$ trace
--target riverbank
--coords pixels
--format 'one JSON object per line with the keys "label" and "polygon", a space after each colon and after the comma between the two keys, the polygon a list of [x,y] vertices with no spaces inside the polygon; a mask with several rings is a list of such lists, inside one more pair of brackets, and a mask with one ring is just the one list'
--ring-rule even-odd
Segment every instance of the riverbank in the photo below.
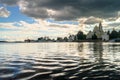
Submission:
{"label": "riverbank", "polygon": [[6,41],[2,41],[2,42],[0,40],[0,43],[50,43],[48,42],[52,43],[51,42],[53,43],[60,42],[62,43],[63,42],[67,42],[65,43],[70,42],[120,42],[120,41],[111,41],[113,40],[108,41],[96,40],[80,40],[78,41],[43,41],[39,42],[35,41],[31,42],[17,41],[10,42]]}

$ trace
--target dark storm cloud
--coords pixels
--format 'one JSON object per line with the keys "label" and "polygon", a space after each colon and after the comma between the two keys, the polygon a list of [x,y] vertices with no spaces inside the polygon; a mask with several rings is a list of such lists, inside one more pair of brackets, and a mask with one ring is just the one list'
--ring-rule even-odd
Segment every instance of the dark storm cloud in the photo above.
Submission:
{"label": "dark storm cloud", "polygon": [[11,6],[16,5],[17,5],[17,2],[21,0],[0,0],[0,3],[7,5],[13,5]]}
{"label": "dark storm cloud", "polygon": [[[16,4],[17,1],[19,1],[19,5],[21,10],[23,13],[32,17],[39,18],[44,18],[42,19],[49,18],[53,18],[57,20],[71,20],[83,17],[89,17],[91,16],[103,18],[107,18],[114,17],[118,15],[118,11],[120,10],[120,0],[0,0],[0,2],[8,4]],[[50,12],[48,11],[51,10],[55,13]]]}

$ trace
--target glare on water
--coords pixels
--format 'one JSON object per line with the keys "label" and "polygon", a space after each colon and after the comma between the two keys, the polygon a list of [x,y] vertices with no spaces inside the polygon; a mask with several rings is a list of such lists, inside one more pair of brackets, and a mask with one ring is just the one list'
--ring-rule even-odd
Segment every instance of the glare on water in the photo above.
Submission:
{"label": "glare on water", "polygon": [[11,80],[9,79],[18,80],[16,79],[23,80],[91,80],[89,79],[95,80],[99,79],[106,80],[119,80],[120,78],[120,43],[104,43],[100,42],[90,43],[86,42],[82,43],[83,42],[79,43],[0,43],[0,80]]}

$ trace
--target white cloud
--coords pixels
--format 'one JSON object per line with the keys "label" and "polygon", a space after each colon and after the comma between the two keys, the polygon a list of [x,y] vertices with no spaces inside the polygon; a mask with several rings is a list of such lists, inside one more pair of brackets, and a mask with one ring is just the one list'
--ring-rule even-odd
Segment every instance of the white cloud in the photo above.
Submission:
{"label": "white cloud", "polygon": [[[36,19],[34,23],[28,23],[24,21],[17,22],[11,23],[0,23],[0,28],[3,29],[7,29],[3,31],[0,31],[0,35],[1,33],[0,37],[1,39],[5,39],[10,41],[11,40],[22,40],[22,41],[28,38],[33,39],[37,39],[39,37],[44,36],[48,36],[54,38],[59,37],[57,36],[62,37],[64,37],[69,35],[70,34],[75,34],[80,30],[86,33],[91,30],[93,29],[96,24],[96,23],[90,25],[88,24],[84,24],[84,22],[88,19],[84,18],[81,20],[79,21],[81,21],[79,25],[75,24],[77,25],[73,24],[65,23],[64,24],[51,22],[44,20],[40,19]],[[112,28],[114,28],[118,30],[120,30],[119,26],[120,27],[119,22],[120,24],[120,21],[118,17],[117,19],[111,22],[112,21],[103,20],[103,27],[105,31],[108,30],[112,30]],[[19,25],[20,26],[16,26],[15,24]],[[98,23],[97,24],[98,26]]]}
{"label": "white cloud", "polygon": [[[4,31],[0,31],[0,35],[1,33],[0,38],[8,40],[22,40],[22,41],[28,38],[33,39],[37,39],[38,37],[45,36],[49,36],[53,38],[55,38],[59,36],[60,37],[68,36],[68,34],[73,34],[77,33],[79,26],[77,25],[69,24],[65,23],[67,24],[61,24],[48,22],[44,20],[38,19],[37,18],[35,23],[28,23],[24,21],[16,22],[12,23],[8,23],[4,24],[5,23],[0,23],[1,28],[8,29]],[[19,26],[14,25],[16,24],[19,24]]]}
{"label": "white cloud", "polygon": [[[109,3],[108,5],[109,1],[101,0],[94,0],[91,2],[88,1],[90,0],[79,0],[75,1],[63,0],[0,0],[0,3],[4,4],[7,6],[19,6],[21,12],[28,16],[33,17],[37,21],[34,23],[28,23],[24,21],[17,22],[11,23],[0,23],[0,28],[3,28],[7,30],[1,31],[0,32],[0,38],[4,39],[13,40],[23,40],[27,38],[35,39],[41,36],[49,36],[53,37],[62,36],[66,36],[69,34],[75,34],[80,30],[86,33],[90,30],[92,30],[97,23],[98,26],[98,23],[102,21],[103,27],[105,30],[109,30],[113,28],[120,30],[120,18],[115,18],[118,17],[120,15],[120,11],[118,12],[117,7],[119,6],[114,4],[118,3],[116,1],[112,0],[111,0],[113,5],[113,8]],[[55,20],[60,20],[64,22],[66,20],[70,21],[68,20],[77,21],[78,20],[80,24],[72,24],[65,22],[67,23],[63,24],[59,23],[60,21],[53,22],[49,22],[46,20],[45,19],[51,18]],[[5,7],[0,7],[0,17],[5,17],[5,18],[9,17],[10,13]],[[104,4],[102,5],[97,5],[93,3],[95,3],[100,4],[98,3],[103,3],[105,2],[108,6],[107,8]],[[118,13],[118,15],[116,15],[117,11]],[[98,18],[101,17],[103,18]],[[119,3],[119,0],[118,2]]]}
{"label": "white cloud", "polygon": [[5,18],[9,17],[10,13],[6,8],[2,7],[0,7],[0,17],[5,17]]}

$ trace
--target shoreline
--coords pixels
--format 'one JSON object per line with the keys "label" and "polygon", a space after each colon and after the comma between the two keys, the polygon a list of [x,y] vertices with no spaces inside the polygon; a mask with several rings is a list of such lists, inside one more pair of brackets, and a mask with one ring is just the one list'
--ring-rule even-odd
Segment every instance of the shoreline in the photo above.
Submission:
{"label": "shoreline", "polygon": [[[19,42],[21,41],[17,42],[11,42],[3,41],[5,42],[0,42],[1,43],[70,43],[67,41],[49,41],[37,42]],[[71,43],[74,42],[72,43],[77,42],[75,43],[84,42],[100,42],[109,43],[107,42],[113,43],[111,41],[107,41],[95,40],[88,40],[90,41],[86,40],[81,40],[83,41],[70,41]],[[113,42],[116,43],[120,43],[120,42]]]}

